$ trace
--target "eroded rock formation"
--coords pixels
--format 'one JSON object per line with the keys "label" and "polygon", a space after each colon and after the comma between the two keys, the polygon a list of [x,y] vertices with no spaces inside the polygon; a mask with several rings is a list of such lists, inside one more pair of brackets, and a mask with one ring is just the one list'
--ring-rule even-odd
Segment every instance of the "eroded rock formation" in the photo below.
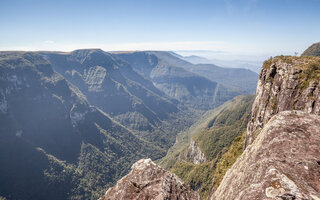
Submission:
{"label": "eroded rock formation", "polygon": [[247,147],[242,155],[226,174],[220,186],[211,198],[213,200],[269,199],[288,200],[301,199],[316,200],[320,200],[320,116],[301,111],[283,111],[275,116],[266,124],[252,144]]}
{"label": "eroded rock formation", "polygon": [[100,198],[100,200],[152,200],[166,200],[173,199],[196,200],[200,200],[199,195],[188,187],[174,174],[165,170],[151,161],[151,159],[141,159],[133,165],[130,173],[117,182],[115,186],[109,189],[106,193],[104,197]]}
{"label": "eroded rock formation", "polygon": [[188,148],[184,155],[186,159],[190,159],[194,164],[200,164],[206,161],[205,155],[204,154],[201,150],[196,144],[195,141],[192,140],[190,143]]}

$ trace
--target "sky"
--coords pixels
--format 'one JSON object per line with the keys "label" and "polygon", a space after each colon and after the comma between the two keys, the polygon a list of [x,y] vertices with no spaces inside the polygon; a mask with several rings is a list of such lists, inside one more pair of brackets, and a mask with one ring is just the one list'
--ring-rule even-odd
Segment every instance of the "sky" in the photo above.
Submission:
{"label": "sky", "polygon": [[262,57],[286,54],[300,53],[313,43],[320,41],[320,0],[113,0],[5,0],[0,0],[0,50],[50,50],[69,51],[82,48],[100,48],[107,51],[132,50],[171,50],[186,55],[197,54],[210,56],[236,58],[237,55],[241,57]]}

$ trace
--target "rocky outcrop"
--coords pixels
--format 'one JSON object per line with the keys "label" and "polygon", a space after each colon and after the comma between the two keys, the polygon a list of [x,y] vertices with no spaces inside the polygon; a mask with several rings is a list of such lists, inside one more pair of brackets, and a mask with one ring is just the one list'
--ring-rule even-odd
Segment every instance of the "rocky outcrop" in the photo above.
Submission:
{"label": "rocky outcrop", "polygon": [[315,43],[312,45],[302,53],[302,56],[320,56],[320,42],[316,43]]}
{"label": "rocky outcrop", "polygon": [[200,164],[206,161],[206,160],[205,156],[203,152],[201,152],[201,149],[196,145],[195,141],[192,140],[189,145],[184,155],[185,158],[192,161],[195,164]]}
{"label": "rocky outcrop", "polygon": [[319,82],[320,76],[320,57],[302,57],[280,56],[271,59],[265,62],[262,68],[258,82],[256,96],[252,109],[251,119],[248,124],[245,145],[245,147],[252,143],[259,132],[272,116],[279,112],[287,110],[303,110],[309,113],[320,114],[320,86]]}
{"label": "rocky outcrop", "polygon": [[292,200],[297,199],[320,200],[320,116],[301,111],[283,111],[275,116],[266,124],[252,144],[247,147],[242,155],[226,174],[220,186],[211,198],[212,200],[249,199],[265,199]]}
{"label": "rocky outcrop", "polygon": [[141,159],[133,165],[130,173],[117,182],[115,186],[109,189],[106,193],[104,197],[100,198],[100,200],[142,200],[149,200],[153,199],[157,200],[178,199],[192,200],[196,200],[200,199],[199,195],[188,187],[174,174],[165,170],[151,161],[151,159]]}

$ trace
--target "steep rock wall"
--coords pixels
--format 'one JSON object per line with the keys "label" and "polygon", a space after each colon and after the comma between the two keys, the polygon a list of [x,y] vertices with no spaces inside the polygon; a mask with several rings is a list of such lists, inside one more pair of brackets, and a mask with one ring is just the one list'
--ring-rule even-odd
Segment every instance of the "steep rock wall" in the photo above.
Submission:
{"label": "steep rock wall", "polygon": [[251,119],[248,124],[245,143],[245,147],[252,143],[259,133],[259,132],[272,116],[279,112],[287,110],[303,110],[309,113],[320,114],[320,86],[319,82],[320,76],[320,57],[302,57],[280,56],[278,57],[272,58],[265,62],[261,71],[258,82],[256,96],[252,109]]}

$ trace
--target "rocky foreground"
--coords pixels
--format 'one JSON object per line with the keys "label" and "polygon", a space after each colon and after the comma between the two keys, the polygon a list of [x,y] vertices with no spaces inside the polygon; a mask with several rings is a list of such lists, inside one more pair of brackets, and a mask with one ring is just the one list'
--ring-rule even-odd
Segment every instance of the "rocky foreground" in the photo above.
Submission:
{"label": "rocky foreground", "polygon": [[226,174],[221,184],[212,197],[211,200],[250,199],[269,199],[290,200],[301,199],[320,200],[320,117],[316,115],[312,115],[302,111],[284,111],[274,116],[265,126],[252,144],[248,146],[242,155]]}
{"label": "rocky foreground", "polygon": [[173,199],[196,200],[201,200],[198,194],[183,183],[177,176],[170,172],[165,170],[151,161],[151,159],[141,159],[133,165],[130,173],[117,182],[115,186],[109,189],[106,193],[104,197],[100,198],[100,200],[149,200],[153,199],[158,200]]}

